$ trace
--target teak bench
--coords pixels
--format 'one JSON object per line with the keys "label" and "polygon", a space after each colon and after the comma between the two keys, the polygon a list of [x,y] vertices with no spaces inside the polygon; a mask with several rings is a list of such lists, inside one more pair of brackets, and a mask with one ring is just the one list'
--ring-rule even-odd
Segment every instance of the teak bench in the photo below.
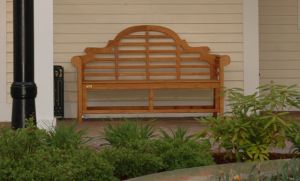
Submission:
{"label": "teak bench", "polygon": [[[216,115],[223,112],[224,108],[224,99],[222,95],[224,80],[224,67],[230,63],[230,56],[222,55],[217,55],[209,54],[209,47],[190,47],[185,40],[180,39],[178,35],[173,31],[165,27],[144,25],[130,27],[122,31],[116,36],[114,40],[108,42],[107,46],[103,48],[86,48],[84,56],[76,56],[72,58],[72,63],[77,69],[78,93],[78,119],[81,123],[84,114],[92,114],[155,113],[212,113]],[[214,101],[213,105],[203,106],[161,106],[155,105],[154,99],[156,90],[162,89],[212,89],[214,96]],[[88,106],[88,101],[87,97],[88,91],[103,90],[148,90],[148,106],[112,106],[94,107]]]}

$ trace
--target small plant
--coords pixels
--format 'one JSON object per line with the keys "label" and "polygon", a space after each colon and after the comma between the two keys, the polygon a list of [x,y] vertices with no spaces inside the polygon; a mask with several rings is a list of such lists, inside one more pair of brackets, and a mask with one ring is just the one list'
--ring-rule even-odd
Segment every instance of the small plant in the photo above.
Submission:
{"label": "small plant", "polygon": [[116,146],[126,146],[127,144],[131,144],[138,141],[146,141],[154,137],[154,131],[152,126],[148,125],[139,125],[137,121],[131,121],[125,120],[127,121],[123,123],[115,126],[111,125],[108,125],[104,130],[104,134],[105,140],[109,142],[111,145]]}
{"label": "small plant", "polygon": [[78,131],[77,132],[76,127],[73,123],[73,125],[60,125],[48,133],[47,142],[49,145],[57,148],[64,149],[75,148],[79,148],[84,145],[91,140],[91,138],[86,136],[86,134],[84,130],[80,130]]}
{"label": "small plant", "polygon": [[4,129],[0,130],[0,180],[90,180],[111,181],[118,180],[113,175],[114,168],[108,161],[101,158],[96,150],[90,150],[80,142],[81,134],[75,131],[75,129],[66,127],[59,127],[54,131],[50,133],[37,129],[35,125],[33,124],[23,129],[14,130],[8,129]]}
{"label": "small plant", "polygon": [[294,107],[299,108],[300,104],[300,94],[296,91],[295,86],[284,86],[271,83],[258,88],[259,91],[251,95],[244,95],[242,89],[232,89],[227,91],[231,109],[228,115],[220,116],[216,118],[210,117],[202,119],[208,126],[208,129],[204,132],[212,139],[213,143],[218,143],[220,148],[224,148],[229,155],[235,155],[236,161],[253,160],[268,160],[270,147],[284,148],[287,135],[293,124],[287,118],[288,113],[282,111],[289,107]]}
{"label": "small plant", "polygon": [[[213,176],[212,176],[211,180],[226,181],[300,181],[300,174],[299,159],[295,159],[285,162],[283,162],[281,167],[278,168],[278,170],[274,170],[266,169],[269,171],[265,171],[267,170],[261,168],[261,163],[258,163],[252,166],[249,171],[244,171],[243,173],[239,173],[235,170],[226,171],[225,173],[221,171],[221,174],[217,174]],[[272,162],[268,163],[272,165]],[[265,167],[267,166],[266,164]]]}
{"label": "small plant", "polygon": [[81,149],[79,150],[62,150],[50,147],[44,149],[39,149],[33,154],[27,154],[21,159],[14,159],[12,160],[8,157],[1,158],[0,167],[0,180],[89,180],[112,181],[117,180],[113,175],[114,167],[105,160],[98,156],[97,157],[98,153],[88,150]]}
{"label": "small plant", "polygon": [[288,139],[293,143],[293,147],[291,151],[291,152],[295,154],[299,154],[300,152],[300,124],[297,122],[291,122],[292,126],[289,127],[287,134]]}
{"label": "small plant", "polygon": [[165,170],[172,170],[184,168],[196,167],[209,165],[213,164],[213,159],[210,150],[211,146],[207,140],[200,140],[192,135],[188,135],[186,129],[182,128],[177,128],[175,131],[171,130],[171,134],[169,134],[165,131],[161,131],[163,136],[159,139],[155,141],[155,146],[156,152],[162,159],[164,163]]}
{"label": "small plant", "polygon": [[27,154],[32,154],[36,152],[36,150],[43,148],[46,144],[47,134],[47,132],[38,129],[34,127],[29,127],[27,128],[15,130],[7,129],[2,129],[0,132],[0,158],[2,157],[6,157],[10,158],[14,160],[22,159]]}
{"label": "small plant", "polygon": [[152,142],[139,142],[133,145],[135,146],[121,147],[117,147],[107,148],[102,152],[101,157],[109,161],[113,165],[115,169],[114,171],[114,175],[122,180],[132,178],[149,174],[156,173],[162,171],[164,167],[163,162],[159,155],[154,154],[154,151]]}
{"label": "small plant", "polygon": [[213,164],[213,160],[210,151],[210,146],[209,141],[201,140],[192,135],[188,135],[186,129],[180,128],[174,131],[170,130],[171,133],[161,130],[161,137],[154,137],[154,129],[148,125],[140,125],[135,122],[126,122],[116,126],[109,125],[105,130],[106,139],[110,144],[110,146],[105,148],[102,154],[103,158],[112,162],[115,169],[115,175],[121,179],[125,179],[168,170],[172,170],[182,168],[186,168]]}

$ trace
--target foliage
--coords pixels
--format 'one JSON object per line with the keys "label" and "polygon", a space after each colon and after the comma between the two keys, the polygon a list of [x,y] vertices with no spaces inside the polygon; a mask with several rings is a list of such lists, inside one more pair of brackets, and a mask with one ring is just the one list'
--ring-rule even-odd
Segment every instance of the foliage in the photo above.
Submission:
{"label": "foliage", "polygon": [[231,109],[231,112],[227,115],[220,116],[216,118],[212,117],[204,118],[203,121],[208,125],[208,129],[204,132],[212,139],[213,143],[218,143],[220,148],[226,150],[230,155],[234,154],[238,161],[251,160],[268,160],[269,152],[270,148],[273,147],[283,148],[285,146],[285,142],[288,133],[293,125],[287,118],[287,113],[282,111],[289,107],[294,107],[299,108],[300,104],[300,94],[296,91],[295,86],[284,86],[271,83],[258,88],[259,92],[249,95],[244,95],[242,89],[232,89],[227,91]]}
{"label": "foliage", "polygon": [[291,141],[293,144],[292,153],[299,154],[300,152],[300,124],[297,122],[293,122],[291,123],[292,125],[289,129],[287,133],[287,136],[290,142]]}
{"label": "foliage", "polygon": [[187,130],[182,128],[178,128],[174,131],[171,130],[171,134],[169,134],[165,131],[161,131],[163,135],[161,139],[156,140],[155,145],[156,152],[162,159],[164,163],[165,170],[172,170],[184,168],[196,167],[209,165],[213,164],[213,159],[210,152],[210,145],[208,141],[204,140],[200,141],[196,137],[187,135]]}
{"label": "foliage", "polygon": [[[58,128],[54,131],[49,133],[43,130],[39,130],[32,124],[28,124],[27,128],[15,130],[3,129],[0,132],[0,180],[95,180],[112,181],[117,179],[113,175],[114,167],[105,160],[99,157],[99,153],[94,150],[90,150],[83,146],[79,146],[80,144],[77,139],[83,134],[75,131],[76,129],[64,127]],[[62,136],[61,140],[68,142],[58,141],[57,140],[59,136]],[[74,141],[70,140],[71,136],[75,136]]]}
{"label": "foliage", "polygon": [[136,147],[135,149],[131,147],[125,148],[127,147],[120,147],[106,148],[102,153],[102,157],[112,163],[115,169],[114,175],[122,180],[135,177],[149,174],[158,172],[163,170],[163,164],[162,159],[158,156],[152,153],[151,148],[147,145],[142,144]]}
{"label": "foliage", "polygon": [[23,155],[31,154],[35,153],[37,149],[40,149],[46,146],[47,133],[45,131],[32,127],[28,127],[30,128],[23,129],[19,129],[15,131],[14,131],[10,129],[2,129],[0,132],[0,157],[7,157],[16,160],[21,159],[25,156]]}
{"label": "foliage", "polygon": [[106,181],[117,180],[113,176],[113,168],[107,161],[102,159],[98,156],[96,152],[85,150],[63,150],[49,147],[49,148],[37,150],[34,154],[28,154],[22,159],[15,160],[11,161],[9,157],[1,158],[0,167],[0,180],[79,180],[99,180]]}
{"label": "foliage", "polygon": [[154,132],[153,128],[149,125],[142,125],[135,121],[130,121],[126,120],[125,122],[118,125],[109,125],[105,127],[104,132],[105,140],[109,143],[111,147],[106,147],[102,153],[102,157],[110,162],[114,165],[115,169],[115,174],[118,178],[122,179],[126,179],[144,175],[161,171],[163,167],[163,163],[160,157],[156,156],[153,149],[151,140],[154,136]]}
{"label": "foliage", "polygon": [[118,178],[125,179],[161,171],[200,166],[212,164],[213,160],[210,151],[210,146],[208,142],[202,141],[193,136],[187,135],[187,129],[179,128],[175,131],[170,130],[172,134],[170,134],[165,131],[161,131],[161,137],[154,137],[154,129],[148,125],[140,125],[136,122],[126,122],[116,126],[109,125],[109,126],[105,128],[105,139],[109,141],[110,146],[105,149],[102,154],[102,157],[112,162],[115,168],[115,174]]}
{"label": "foliage", "polygon": [[146,141],[154,137],[154,131],[152,126],[148,125],[139,125],[137,121],[128,121],[127,119],[127,121],[121,124],[113,126],[111,124],[105,127],[104,134],[105,140],[109,142],[111,145],[116,146],[126,146],[127,144],[131,144],[140,141]]}
{"label": "foliage", "polygon": [[60,149],[79,148],[89,141],[92,139],[88,137],[87,138],[85,131],[81,130],[77,131],[76,128],[77,127],[73,124],[74,125],[60,125],[54,129],[50,131],[48,136],[47,139],[47,143],[54,147],[60,148]]}
{"label": "foliage", "polygon": [[238,172],[232,170],[229,172],[223,173],[220,175],[215,175],[212,180],[227,181],[242,181],[240,180],[247,181],[300,181],[300,170],[299,159],[295,159],[288,161],[285,163],[283,163],[279,170],[275,170],[263,171],[265,170],[261,168],[261,163],[258,163],[253,166],[249,172],[245,173],[236,173]]}

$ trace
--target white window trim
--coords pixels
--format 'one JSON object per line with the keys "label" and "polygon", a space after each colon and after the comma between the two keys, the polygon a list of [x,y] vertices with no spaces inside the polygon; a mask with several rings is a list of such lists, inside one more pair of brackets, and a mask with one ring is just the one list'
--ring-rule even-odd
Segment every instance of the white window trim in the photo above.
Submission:
{"label": "white window trim", "polygon": [[245,94],[250,94],[256,92],[256,89],[259,85],[259,30],[259,0],[244,0],[244,9],[243,7],[244,18],[243,22],[244,22],[244,57],[244,86]]}
{"label": "white window trim", "polygon": [[11,114],[11,104],[8,104],[6,99],[7,93],[6,95],[7,88],[7,84],[6,73],[7,75],[6,66],[6,30],[6,0],[0,0],[0,122],[6,122],[10,120]]}

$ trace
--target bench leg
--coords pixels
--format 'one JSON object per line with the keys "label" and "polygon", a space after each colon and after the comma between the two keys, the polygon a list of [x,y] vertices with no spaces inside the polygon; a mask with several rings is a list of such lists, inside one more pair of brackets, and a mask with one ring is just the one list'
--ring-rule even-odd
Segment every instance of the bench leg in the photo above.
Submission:
{"label": "bench leg", "polygon": [[220,97],[221,99],[220,94],[220,89],[216,89],[218,88],[214,89],[214,107],[217,111],[213,113],[213,117],[217,117],[219,112],[220,113],[221,113],[220,106]]}
{"label": "bench leg", "polygon": [[220,102],[220,104],[219,102],[220,106],[220,114],[223,115],[224,113],[224,90],[222,87],[220,90],[219,88],[220,94],[220,100],[219,98]]}
{"label": "bench leg", "polygon": [[214,116],[216,118],[218,115],[217,111],[216,113],[215,111],[213,114],[213,118]]}
{"label": "bench leg", "polygon": [[77,118],[79,123],[82,123],[83,121],[83,116],[82,111],[78,111]]}
{"label": "bench leg", "polygon": [[83,104],[82,97],[82,93],[81,90],[78,94],[78,98],[77,111],[77,119],[78,123],[82,123],[83,119],[82,120],[83,112]]}

